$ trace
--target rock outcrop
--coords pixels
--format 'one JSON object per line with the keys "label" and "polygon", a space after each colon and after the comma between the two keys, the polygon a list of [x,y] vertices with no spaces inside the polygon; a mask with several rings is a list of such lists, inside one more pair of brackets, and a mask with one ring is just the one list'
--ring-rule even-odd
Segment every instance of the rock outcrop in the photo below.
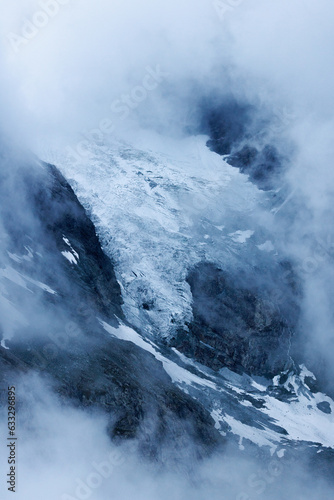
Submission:
{"label": "rock outcrop", "polygon": [[[16,380],[24,373],[37,372],[65,404],[80,407],[94,407],[105,412],[109,419],[108,433],[112,439],[136,439],[144,455],[157,458],[164,446],[177,448],[181,452],[180,441],[188,442],[191,452],[200,457],[211,452],[222,440],[209,413],[198,403],[177,388],[154,355],[127,341],[117,338],[117,328],[127,325],[122,310],[121,290],[116,278],[112,261],[104,254],[92,223],[67,182],[55,167],[34,161],[25,164],[8,159],[2,165],[0,188],[2,197],[1,218],[5,233],[2,248],[2,297],[4,308],[10,300],[14,318],[11,339],[8,333],[10,321],[2,325],[2,346],[0,350],[0,376],[2,380]],[[101,320],[107,322],[116,332],[114,337],[103,328]]]}
{"label": "rock outcrop", "polygon": [[190,272],[187,279],[193,295],[193,321],[188,324],[188,329],[181,330],[172,341],[172,345],[189,357],[193,358],[215,370],[225,367],[240,373],[244,372],[255,375],[272,376],[292,366],[292,361],[290,357],[291,327],[286,318],[274,304],[265,299],[261,292],[237,284],[233,277],[211,263],[202,263]]}

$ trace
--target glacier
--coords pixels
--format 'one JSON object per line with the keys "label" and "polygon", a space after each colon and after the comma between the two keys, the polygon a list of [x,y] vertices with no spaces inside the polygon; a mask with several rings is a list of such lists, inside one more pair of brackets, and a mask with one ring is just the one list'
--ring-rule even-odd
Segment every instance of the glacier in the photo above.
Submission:
{"label": "glacier", "polygon": [[[175,139],[143,131],[130,143],[120,139],[101,143],[91,142],[79,159],[70,154],[71,148],[58,149],[43,146],[38,152],[43,160],[56,165],[70,183],[94,224],[104,250],[114,263],[116,275],[122,290],[124,316],[140,333],[121,325],[116,329],[103,322],[103,327],[113,336],[135,344],[153,354],[162,364],[174,383],[209,410],[221,434],[235,436],[242,451],[246,442],[268,448],[272,454],[277,453],[283,455],[282,449],[290,444],[298,442],[325,449],[334,447],[333,435],[331,431],[334,420],[334,401],[321,392],[312,392],[305,379],[307,373],[314,378],[303,365],[288,370],[272,380],[245,374],[236,374],[225,368],[215,371],[166,346],[179,327],[184,327],[192,318],[192,295],[186,279],[187,271],[200,262],[214,262],[235,272],[259,266],[269,266],[279,258],[280,247],[275,248],[275,236],[265,223],[265,213],[276,213],[271,193],[261,191],[243,174],[227,163],[226,159],[208,149],[206,136],[194,136]],[[317,406],[319,402],[327,402],[332,411],[327,415]]]}

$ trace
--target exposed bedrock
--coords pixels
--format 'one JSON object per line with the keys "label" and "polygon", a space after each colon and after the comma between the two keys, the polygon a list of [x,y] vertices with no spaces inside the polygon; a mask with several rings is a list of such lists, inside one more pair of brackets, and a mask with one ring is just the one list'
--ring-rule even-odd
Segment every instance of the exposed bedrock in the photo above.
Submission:
{"label": "exposed bedrock", "polygon": [[[0,174],[0,190],[2,200],[0,216],[5,233],[3,242],[0,268],[3,272],[0,293],[6,311],[7,304],[12,308],[6,323],[0,317],[0,337],[4,341],[0,351],[0,379],[20,385],[30,373],[38,373],[49,388],[57,394],[62,404],[85,408],[95,408],[105,413],[109,422],[107,431],[112,439],[136,439],[144,455],[159,458],[162,448],[176,448],[181,452],[188,444],[191,452],[200,457],[211,452],[223,439],[215,428],[214,421],[206,409],[175,386],[161,363],[153,355],[131,342],[117,338],[117,328],[132,328],[125,320],[121,307],[122,303],[121,289],[116,279],[113,263],[103,252],[93,224],[68,183],[55,167],[32,160],[22,163],[15,158],[2,158]],[[101,326],[100,318],[113,327],[116,335],[112,335]],[[12,336],[7,335],[12,327]]]}
{"label": "exposed bedrock", "polygon": [[210,105],[204,113],[202,130],[210,136],[207,145],[210,149],[218,154],[223,155],[228,163],[237,168],[243,173],[249,176],[250,181],[257,185],[259,189],[266,191],[274,189],[282,185],[282,180],[286,165],[286,159],[279,152],[274,145],[263,143],[264,139],[260,137],[262,133],[271,126],[270,121],[259,120],[254,107],[231,99],[222,104]]}
{"label": "exposed bedrock", "polygon": [[246,372],[250,374],[271,376],[292,366],[293,362],[289,355],[292,333],[292,329],[298,314],[297,305],[289,302],[288,294],[283,303],[276,307],[274,303],[266,298],[266,294],[256,286],[245,286],[241,281],[210,263],[201,263],[189,272],[187,280],[191,288],[193,299],[193,321],[189,323],[185,329],[179,330],[176,336],[172,341],[172,345],[186,355],[216,370],[226,367],[237,372]]}

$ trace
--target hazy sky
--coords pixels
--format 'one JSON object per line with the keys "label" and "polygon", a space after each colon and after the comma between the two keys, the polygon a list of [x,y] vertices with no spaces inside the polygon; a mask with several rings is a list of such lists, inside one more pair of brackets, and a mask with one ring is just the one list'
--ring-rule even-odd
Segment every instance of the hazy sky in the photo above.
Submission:
{"label": "hazy sky", "polygon": [[6,122],[29,137],[42,132],[62,134],[88,126],[93,127],[105,116],[116,114],[109,109],[112,103],[142,83],[148,67],[155,68],[159,65],[164,75],[156,89],[149,91],[149,97],[135,111],[166,123],[180,107],[186,108],[203,95],[213,90],[218,93],[230,92],[253,101],[290,109],[303,119],[322,120],[332,119],[333,91],[332,50],[334,9],[331,0],[296,0],[292,2],[285,0],[220,0],[214,1],[202,0],[164,3],[151,0],[100,1],[93,4],[87,0],[48,1],[20,0],[14,3],[2,1],[4,13],[0,20],[2,81],[5,95],[5,112]]}

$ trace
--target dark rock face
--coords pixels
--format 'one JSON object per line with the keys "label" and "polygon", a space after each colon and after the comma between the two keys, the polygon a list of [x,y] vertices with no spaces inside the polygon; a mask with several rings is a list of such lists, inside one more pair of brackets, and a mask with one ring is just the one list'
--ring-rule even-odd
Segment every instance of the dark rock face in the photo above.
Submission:
{"label": "dark rock face", "polygon": [[280,177],[283,171],[283,159],[279,154],[275,147],[267,145],[260,151],[255,148],[248,145],[245,145],[241,150],[230,155],[227,159],[228,163],[238,168],[241,172],[249,175],[249,179],[264,191],[274,189],[279,183]]}
{"label": "dark rock face", "polygon": [[213,151],[221,155],[231,154],[234,144],[240,142],[245,136],[250,120],[251,107],[245,105],[239,104],[235,101],[230,101],[230,102],[208,108],[204,115],[202,127],[204,132],[209,134],[210,138],[206,145]]}
{"label": "dark rock face", "polygon": [[173,346],[185,354],[216,370],[226,367],[237,372],[246,372],[250,374],[271,376],[289,367],[292,363],[289,354],[291,335],[290,327],[279,311],[253,291],[236,285],[226,273],[209,263],[202,263],[189,273],[188,278],[193,297],[193,321],[188,325],[189,331],[181,331],[173,341]]}
{"label": "dark rock face", "polygon": [[[203,131],[208,134],[210,138],[207,145],[210,149],[218,154],[226,156],[226,161],[230,164],[249,176],[250,181],[257,185],[262,190],[270,190],[274,189],[282,182],[281,177],[284,170],[284,158],[280,155],[275,147],[271,145],[266,145],[260,150],[250,144],[251,140],[251,129],[259,131],[264,124],[254,124],[255,118],[252,117],[256,114],[251,106],[237,103],[236,101],[230,100],[229,102],[213,107],[208,107],[208,111],[204,112],[203,127]],[[268,122],[265,126],[269,126]]]}
{"label": "dark rock face", "polygon": [[102,250],[93,225],[83,208],[78,201],[71,187],[57,169],[51,165],[45,165],[50,174],[47,183],[35,186],[35,190],[29,190],[33,202],[44,230],[52,236],[59,251],[68,251],[68,247],[63,238],[64,235],[69,235],[72,248],[80,255],[77,265],[71,267],[73,277],[88,293],[95,306],[102,312],[115,315],[119,318],[123,318],[121,290],[116,278],[112,263]]}
{"label": "dark rock face", "polygon": [[214,428],[214,422],[204,408],[174,386],[159,362],[151,355],[130,342],[123,342],[114,338],[103,338],[103,332],[95,328],[93,340],[79,338],[71,342],[71,349],[59,349],[53,353],[52,358],[46,356],[44,343],[30,342],[23,346],[12,341],[10,352],[0,348],[0,364],[2,373],[6,376],[10,370],[12,380],[15,372],[37,371],[49,381],[50,386],[64,404],[82,408],[92,408],[101,410],[109,417],[108,434],[112,440],[137,439],[139,447],[146,456],[157,460],[164,447],[176,448],[180,439],[185,441],[197,458],[207,455],[223,440]]}
{"label": "dark rock face", "polygon": [[[196,443],[192,450],[198,457],[207,454],[222,440],[209,413],[199,404],[175,387],[159,361],[151,354],[135,345],[112,336],[104,330],[98,318],[102,319],[115,328],[126,322],[123,315],[121,291],[114,272],[113,264],[103,253],[93,225],[68,183],[55,167],[31,161],[31,165],[15,166],[10,171],[3,160],[0,178],[2,201],[0,219],[6,231],[5,246],[0,248],[8,266],[28,282],[27,287],[20,287],[10,281],[6,284],[6,294],[20,312],[26,316],[27,321],[18,327],[14,337],[6,342],[7,349],[0,347],[0,376],[2,380],[13,380],[26,372],[38,372],[64,403],[82,407],[97,407],[109,416],[108,434],[113,439],[138,437],[139,446],[146,455],[157,458],[164,445],[177,447],[180,439]],[[30,280],[47,285],[53,292],[38,287]],[[62,252],[70,252],[77,262],[66,259]],[[14,257],[7,259],[6,250]],[[13,197],[7,193],[17,193]]]}
{"label": "dark rock face", "polygon": [[331,414],[331,407],[329,403],[325,401],[317,404],[317,407],[323,412],[327,414]]}

